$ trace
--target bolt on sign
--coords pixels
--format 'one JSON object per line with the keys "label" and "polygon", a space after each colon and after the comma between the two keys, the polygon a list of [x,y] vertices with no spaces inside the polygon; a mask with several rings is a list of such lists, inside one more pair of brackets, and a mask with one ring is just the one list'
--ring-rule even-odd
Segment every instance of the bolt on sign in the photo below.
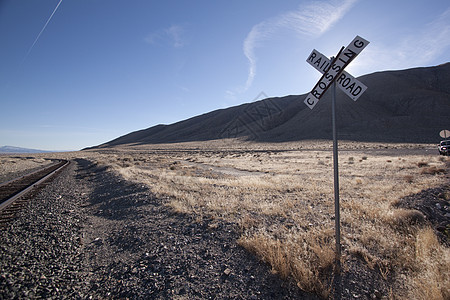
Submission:
{"label": "bolt on sign", "polygon": [[307,62],[313,65],[315,68],[324,73],[323,75],[310,93],[309,93],[304,102],[312,110],[314,107],[332,83],[336,81],[341,88],[344,87],[344,92],[348,95],[350,92],[350,97],[355,100],[368,88],[347,73],[343,73],[345,68],[369,43],[368,41],[358,36],[355,37],[355,38],[347,47],[340,51],[336,58],[329,63],[321,60],[318,63],[319,57],[315,58],[321,53],[313,51],[313,53],[308,57]]}

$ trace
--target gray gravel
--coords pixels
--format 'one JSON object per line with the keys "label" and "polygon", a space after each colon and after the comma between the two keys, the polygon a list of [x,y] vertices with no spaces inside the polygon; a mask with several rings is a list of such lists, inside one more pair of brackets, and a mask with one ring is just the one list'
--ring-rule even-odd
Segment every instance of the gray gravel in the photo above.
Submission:
{"label": "gray gravel", "polygon": [[85,218],[79,210],[83,185],[74,185],[73,175],[76,165],[72,164],[60,176],[32,199],[27,206],[10,225],[2,229],[0,236],[1,259],[0,264],[0,298],[3,299],[40,297],[45,298],[61,297],[82,298],[86,292],[84,280],[83,248],[81,244],[80,234],[83,227]]}
{"label": "gray gravel", "polygon": [[270,268],[256,259],[236,244],[238,234],[234,224],[202,217],[173,214],[171,210],[163,205],[163,201],[154,197],[145,186],[129,183],[86,160],[78,160],[67,167],[54,181],[39,192],[29,203],[26,211],[21,212],[18,218],[0,231],[0,299],[49,298],[93,299],[116,298],[145,299],[316,299],[312,296],[304,293],[293,284],[282,280],[270,272]]}

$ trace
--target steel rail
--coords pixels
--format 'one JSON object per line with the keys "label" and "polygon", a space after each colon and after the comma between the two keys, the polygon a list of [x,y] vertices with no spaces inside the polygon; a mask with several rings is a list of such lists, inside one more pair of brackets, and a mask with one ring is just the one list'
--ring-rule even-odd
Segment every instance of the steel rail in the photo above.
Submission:
{"label": "steel rail", "polygon": [[[31,184],[27,187],[19,192],[15,194],[0,204],[0,211],[3,211],[12,204],[18,199],[24,195],[29,192],[38,185],[41,184],[50,178],[56,173],[62,169],[70,163],[70,161],[66,161],[65,163],[56,169],[52,171],[38,180]],[[34,174],[37,172],[33,172],[28,175],[32,174]]]}

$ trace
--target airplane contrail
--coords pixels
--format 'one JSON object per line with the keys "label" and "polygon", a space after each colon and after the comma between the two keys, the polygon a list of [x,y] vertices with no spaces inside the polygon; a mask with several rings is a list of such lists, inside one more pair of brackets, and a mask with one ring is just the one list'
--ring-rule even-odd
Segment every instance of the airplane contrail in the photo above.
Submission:
{"label": "airplane contrail", "polygon": [[45,24],[37,36],[33,43],[29,49],[27,53],[24,57],[22,61],[23,62],[25,61],[28,56],[31,52],[37,42],[51,20],[53,16],[56,12],[62,1],[63,0],[60,0],[50,16],[47,20]]}
{"label": "airplane contrail", "polygon": [[31,46],[16,69],[11,75],[9,79],[7,79],[4,83],[0,82],[0,90],[6,90],[10,89],[11,84],[14,79],[19,73],[27,58],[29,56],[35,45],[51,20],[53,16],[62,2],[62,0],[59,0],[58,4],[57,5],[39,33]]}

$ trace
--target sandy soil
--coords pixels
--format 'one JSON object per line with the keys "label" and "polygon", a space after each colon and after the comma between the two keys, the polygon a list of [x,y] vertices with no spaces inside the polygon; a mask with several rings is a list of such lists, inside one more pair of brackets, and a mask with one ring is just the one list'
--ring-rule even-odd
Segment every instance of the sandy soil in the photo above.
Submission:
{"label": "sandy soil", "polygon": [[53,161],[42,158],[33,156],[10,156],[2,155],[0,158],[0,183],[16,178],[48,165]]}

